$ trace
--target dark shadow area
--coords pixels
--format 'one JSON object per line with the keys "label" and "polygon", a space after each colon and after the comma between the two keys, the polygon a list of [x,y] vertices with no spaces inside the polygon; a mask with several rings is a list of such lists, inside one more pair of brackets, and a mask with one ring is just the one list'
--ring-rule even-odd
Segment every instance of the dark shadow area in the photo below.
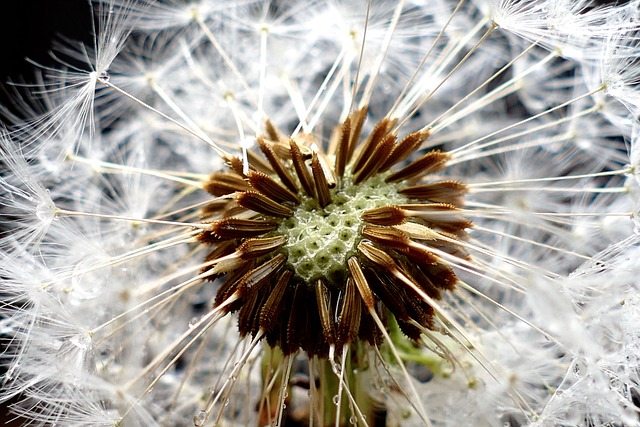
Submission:
{"label": "dark shadow area", "polygon": [[[88,0],[3,0],[0,10],[0,104],[11,107],[12,103],[12,88],[5,82],[33,82],[35,65],[26,60],[26,58],[45,66],[55,65],[55,61],[49,53],[54,42],[61,37],[91,43],[92,33],[90,6]],[[8,413],[8,406],[13,402],[2,402],[0,406],[0,426],[22,426],[25,422]],[[0,352],[4,351],[7,337],[0,336]],[[0,387],[2,387],[1,378],[6,370],[0,367]]]}
{"label": "dark shadow area", "polygon": [[45,66],[55,65],[55,61],[50,55],[51,47],[56,39],[63,38],[91,43],[92,37],[92,30],[89,0],[4,0],[0,9],[0,82],[5,90],[0,90],[0,103],[4,105],[11,105],[12,96],[6,93],[12,91],[6,84],[8,80],[15,82],[33,82],[35,65],[25,60],[27,58]]}

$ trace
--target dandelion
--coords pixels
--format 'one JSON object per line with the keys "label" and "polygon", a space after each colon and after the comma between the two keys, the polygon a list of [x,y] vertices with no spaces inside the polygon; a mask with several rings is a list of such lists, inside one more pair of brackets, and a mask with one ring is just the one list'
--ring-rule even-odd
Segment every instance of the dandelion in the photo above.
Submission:
{"label": "dandelion", "polygon": [[584,425],[634,425],[639,422],[637,269],[638,3],[607,5],[565,1],[291,2],[218,1],[164,2],[105,0],[97,4],[95,46],[61,47],[59,68],[44,69],[42,80],[0,141],[6,172],[0,180],[2,213],[7,225],[0,244],[4,353],[3,399],[17,398],[13,410],[21,420],[36,425],[138,426],[285,425],[335,426]]}

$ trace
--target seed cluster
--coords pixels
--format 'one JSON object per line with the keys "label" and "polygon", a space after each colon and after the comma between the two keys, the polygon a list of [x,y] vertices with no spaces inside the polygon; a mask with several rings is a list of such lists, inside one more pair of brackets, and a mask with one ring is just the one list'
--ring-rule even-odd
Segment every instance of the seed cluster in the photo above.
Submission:
{"label": "seed cluster", "polygon": [[378,175],[366,181],[356,185],[350,183],[351,176],[345,174],[342,181],[344,185],[339,189],[335,188],[331,190],[332,203],[319,210],[315,199],[307,199],[297,207],[292,217],[284,220],[276,232],[287,236],[287,241],[283,248],[287,255],[287,263],[291,266],[297,277],[308,284],[320,279],[326,280],[328,286],[340,287],[345,279],[345,266],[348,258],[357,253],[357,245],[362,238],[361,232],[364,224],[361,216],[366,211],[388,205],[390,203],[406,203],[408,199],[397,193],[397,185],[384,182],[383,175]]}
{"label": "seed cluster", "polygon": [[433,302],[441,298],[441,292],[454,288],[457,278],[445,259],[466,256],[460,242],[471,223],[462,216],[460,209],[466,189],[463,183],[438,179],[437,174],[445,168],[450,155],[435,149],[409,161],[429,135],[426,131],[412,132],[399,141],[393,129],[397,121],[383,118],[364,140],[360,141],[366,112],[365,108],[353,113],[335,129],[327,151],[318,149],[312,134],[286,138],[268,121],[265,135],[256,139],[263,157],[249,151],[249,171],[238,158],[227,158],[230,171],[213,173],[204,188],[217,198],[203,210],[210,227],[198,236],[199,242],[212,246],[203,270],[210,280],[222,280],[214,304],[228,312],[238,312],[240,334],[265,337],[270,346],[280,348],[286,356],[303,349],[311,356],[327,357],[331,348],[339,348],[358,339],[377,345],[381,340],[380,321],[393,316],[404,333],[413,340],[418,340],[423,330],[434,327]]}

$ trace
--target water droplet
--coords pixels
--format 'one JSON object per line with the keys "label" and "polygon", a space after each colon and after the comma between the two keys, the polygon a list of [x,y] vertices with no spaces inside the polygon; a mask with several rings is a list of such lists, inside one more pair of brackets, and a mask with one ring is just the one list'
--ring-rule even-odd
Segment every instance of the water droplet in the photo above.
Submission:
{"label": "water droplet", "polygon": [[230,401],[228,398],[224,403],[224,406],[227,407],[229,405]]}
{"label": "water droplet", "polygon": [[357,423],[357,419],[356,417],[352,415],[349,419],[349,423],[353,425],[356,425]]}
{"label": "water droplet", "polygon": [[282,409],[285,410],[286,410],[286,406],[287,406],[284,402],[282,405]]}
{"label": "water droplet", "polygon": [[203,426],[206,420],[207,416],[207,412],[204,410],[200,410],[194,417],[193,421],[195,427],[199,427]]}
{"label": "water droplet", "polygon": [[52,220],[55,216],[55,207],[51,204],[46,201],[43,201],[37,205],[36,210],[36,217],[41,221],[46,222]]}
{"label": "water droplet", "polygon": [[188,325],[190,329],[191,328],[194,328],[197,324],[199,320],[197,317],[195,317],[190,320]]}
{"label": "water droplet", "polygon": [[332,399],[333,403],[337,406],[339,404],[340,400],[339,395],[334,395]]}
{"label": "water droplet", "polygon": [[60,366],[72,366],[80,368],[84,371],[91,372],[95,372],[96,367],[96,363],[90,339],[84,336],[73,336],[64,340],[59,348],[56,355],[56,359]]}
{"label": "water droplet", "polygon": [[101,82],[105,83],[109,81],[110,77],[109,73],[106,71],[102,71],[100,72],[99,72],[97,77]]}

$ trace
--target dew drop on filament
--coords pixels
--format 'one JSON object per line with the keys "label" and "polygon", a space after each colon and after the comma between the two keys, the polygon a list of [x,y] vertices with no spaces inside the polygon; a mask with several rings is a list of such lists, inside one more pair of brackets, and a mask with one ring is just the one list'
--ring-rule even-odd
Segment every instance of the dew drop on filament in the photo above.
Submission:
{"label": "dew drop on filament", "polygon": [[105,83],[106,83],[109,81],[110,77],[109,73],[106,71],[102,71],[98,73],[97,79],[102,82]]}
{"label": "dew drop on filament", "polygon": [[199,318],[195,317],[190,320],[188,325],[190,329],[192,329],[196,327],[199,321]]}
{"label": "dew drop on filament", "polygon": [[41,202],[43,203],[38,204],[36,208],[36,216],[40,221],[45,222],[49,221],[55,217],[55,208],[50,204],[46,202]]}
{"label": "dew drop on filament", "polygon": [[207,416],[207,414],[205,410],[200,410],[194,417],[193,421],[195,427],[199,427],[203,426],[206,420]]}

